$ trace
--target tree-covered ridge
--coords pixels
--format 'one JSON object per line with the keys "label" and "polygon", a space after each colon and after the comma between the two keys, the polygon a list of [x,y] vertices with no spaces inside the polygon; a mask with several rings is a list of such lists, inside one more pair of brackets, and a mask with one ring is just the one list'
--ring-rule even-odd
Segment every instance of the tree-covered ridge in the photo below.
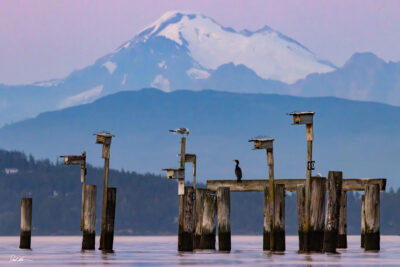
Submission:
{"label": "tree-covered ridge", "polygon": [[[0,235],[18,235],[20,230],[20,197],[33,197],[33,235],[80,234],[80,214],[81,190],[79,166],[65,166],[60,163],[53,164],[48,160],[37,160],[20,152],[11,152],[0,150]],[[111,170],[109,185],[117,188],[117,203],[115,229],[117,235],[151,235],[176,234],[178,205],[177,186],[175,182],[153,174],[139,174],[132,172]],[[231,193],[231,222],[233,234],[262,234],[262,214],[263,196],[262,192],[253,192],[249,193]],[[400,227],[398,223],[400,215],[397,211],[397,203],[400,203],[400,189],[396,191],[390,188],[389,192],[381,192],[381,234],[400,234]],[[354,193],[348,192],[348,233],[353,234],[359,234],[360,228],[360,193]],[[87,183],[97,185],[97,217],[96,226],[99,230],[101,213],[101,198],[103,178],[103,169],[88,165]],[[297,227],[296,194],[287,193],[286,200],[286,234],[297,234]],[[17,173],[6,173],[4,169],[18,169]]]}

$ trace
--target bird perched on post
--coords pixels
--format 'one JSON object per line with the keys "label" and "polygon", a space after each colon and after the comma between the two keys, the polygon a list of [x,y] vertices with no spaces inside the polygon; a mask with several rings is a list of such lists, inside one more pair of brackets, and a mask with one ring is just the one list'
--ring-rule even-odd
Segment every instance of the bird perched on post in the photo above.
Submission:
{"label": "bird perched on post", "polygon": [[240,167],[239,166],[239,160],[233,160],[236,164],[235,170],[235,174],[237,178],[237,182],[241,182],[242,175],[242,171]]}
{"label": "bird perched on post", "polygon": [[183,135],[189,135],[189,131],[188,128],[185,128],[181,127],[183,128],[178,128],[173,130],[169,130],[170,132]]}

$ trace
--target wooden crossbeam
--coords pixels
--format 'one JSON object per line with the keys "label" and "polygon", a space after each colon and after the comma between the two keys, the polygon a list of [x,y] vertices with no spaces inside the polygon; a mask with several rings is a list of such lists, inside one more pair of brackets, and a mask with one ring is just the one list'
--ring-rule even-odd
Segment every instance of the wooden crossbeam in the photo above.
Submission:
{"label": "wooden crossbeam", "polygon": [[[217,191],[219,187],[229,187],[231,192],[263,191],[268,183],[268,179],[258,180],[242,180],[241,182],[237,182],[237,180],[207,180],[207,189],[213,191]],[[365,184],[379,184],[380,190],[384,191],[386,188],[386,178],[349,178],[347,179],[343,179],[343,183],[342,187],[344,191],[365,191]],[[284,184],[287,191],[296,191],[297,185],[300,184],[305,184],[305,179],[275,179],[275,184]]]}

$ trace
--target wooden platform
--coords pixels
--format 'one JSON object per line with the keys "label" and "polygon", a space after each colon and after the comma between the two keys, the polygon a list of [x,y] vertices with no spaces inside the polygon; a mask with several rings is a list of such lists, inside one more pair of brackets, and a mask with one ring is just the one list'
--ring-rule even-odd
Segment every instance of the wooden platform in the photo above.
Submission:
{"label": "wooden platform", "polygon": [[[268,184],[268,179],[261,179],[257,180],[242,180],[240,183],[235,180],[207,180],[207,189],[212,191],[216,191],[220,187],[229,187],[231,192],[261,191],[264,191],[264,189]],[[343,179],[343,183],[342,187],[344,191],[364,191],[366,184],[379,184],[381,192],[386,189],[386,178],[350,178],[348,179]],[[284,184],[287,191],[296,191],[297,185],[305,183],[305,179],[275,179],[275,184]]]}

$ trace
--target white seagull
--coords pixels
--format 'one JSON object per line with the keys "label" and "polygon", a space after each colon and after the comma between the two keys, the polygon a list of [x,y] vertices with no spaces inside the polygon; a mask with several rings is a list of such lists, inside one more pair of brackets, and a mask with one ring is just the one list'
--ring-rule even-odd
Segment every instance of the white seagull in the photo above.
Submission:
{"label": "white seagull", "polygon": [[178,129],[170,130],[169,131],[177,134],[188,135],[189,135],[189,129],[185,128],[176,128]]}

